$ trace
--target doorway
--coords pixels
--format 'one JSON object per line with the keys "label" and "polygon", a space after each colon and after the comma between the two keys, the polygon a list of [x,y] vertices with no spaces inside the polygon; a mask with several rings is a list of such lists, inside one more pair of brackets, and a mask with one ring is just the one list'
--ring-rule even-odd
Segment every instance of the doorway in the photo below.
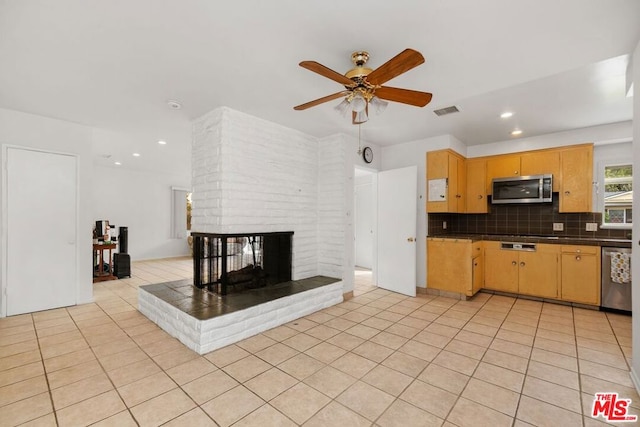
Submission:
{"label": "doorway", "polygon": [[377,268],[376,258],[377,200],[377,171],[359,167],[355,167],[354,174],[354,249],[355,253],[354,286],[354,295],[360,295],[376,288],[375,272]]}

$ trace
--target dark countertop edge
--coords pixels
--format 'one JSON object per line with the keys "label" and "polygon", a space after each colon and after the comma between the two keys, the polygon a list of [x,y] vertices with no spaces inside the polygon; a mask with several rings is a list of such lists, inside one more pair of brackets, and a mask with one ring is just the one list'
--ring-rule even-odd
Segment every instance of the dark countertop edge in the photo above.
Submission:
{"label": "dark countertop edge", "polygon": [[496,235],[462,234],[438,234],[436,235],[428,235],[427,238],[463,239],[474,241],[479,241],[483,240],[490,241],[520,242],[529,243],[536,243],[574,245],[601,246],[604,247],[615,247],[632,248],[632,241],[627,239],[597,238],[567,237],[549,238],[537,236]]}

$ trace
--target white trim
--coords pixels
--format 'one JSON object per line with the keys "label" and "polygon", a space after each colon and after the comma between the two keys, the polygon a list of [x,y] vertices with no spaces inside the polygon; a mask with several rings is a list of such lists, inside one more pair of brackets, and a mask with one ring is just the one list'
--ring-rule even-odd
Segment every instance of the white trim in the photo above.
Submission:
{"label": "white trim", "polygon": [[640,394],[640,379],[636,373],[633,367],[632,367],[629,373],[632,381],[637,392]]}

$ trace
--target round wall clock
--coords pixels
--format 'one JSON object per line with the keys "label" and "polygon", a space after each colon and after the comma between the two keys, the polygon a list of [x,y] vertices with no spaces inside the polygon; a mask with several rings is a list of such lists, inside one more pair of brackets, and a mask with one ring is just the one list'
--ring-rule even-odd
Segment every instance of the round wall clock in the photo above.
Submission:
{"label": "round wall clock", "polygon": [[367,163],[371,163],[373,159],[373,152],[371,148],[370,147],[366,147],[363,149],[363,153],[362,153],[364,161]]}

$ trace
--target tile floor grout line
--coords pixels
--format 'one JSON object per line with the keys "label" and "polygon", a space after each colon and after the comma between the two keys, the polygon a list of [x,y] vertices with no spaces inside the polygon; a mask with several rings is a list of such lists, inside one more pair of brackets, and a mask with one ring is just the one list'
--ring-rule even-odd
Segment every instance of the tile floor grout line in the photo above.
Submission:
{"label": "tile floor grout line", "polygon": [[[39,352],[45,379],[47,385],[47,389],[52,411],[57,425],[59,425],[58,415],[54,404],[51,386],[44,361],[44,356],[42,352],[42,348],[40,344],[40,340],[38,334],[38,330],[36,327],[36,323],[33,317],[33,313],[30,313],[38,347]],[[38,418],[25,421],[27,422],[32,421]]]}
{"label": "tile floor grout line", "polygon": [[581,412],[581,422],[582,427],[584,427],[585,421],[585,409],[583,404],[582,393],[582,387],[580,363],[580,355],[578,345],[578,340],[575,315],[575,308],[572,307],[571,311],[572,317],[572,323],[575,340],[574,344],[575,346],[576,358],[578,373],[578,387],[579,401]]}

